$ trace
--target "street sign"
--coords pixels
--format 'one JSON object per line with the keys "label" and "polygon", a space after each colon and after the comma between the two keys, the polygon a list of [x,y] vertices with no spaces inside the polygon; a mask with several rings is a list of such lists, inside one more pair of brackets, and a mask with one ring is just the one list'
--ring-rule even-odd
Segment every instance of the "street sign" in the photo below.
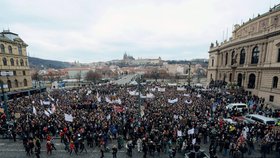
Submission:
{"label": "street sign", "polygon": [[13,71],[1,71],[0,75],[1,73],[1,76],[13,76]]}

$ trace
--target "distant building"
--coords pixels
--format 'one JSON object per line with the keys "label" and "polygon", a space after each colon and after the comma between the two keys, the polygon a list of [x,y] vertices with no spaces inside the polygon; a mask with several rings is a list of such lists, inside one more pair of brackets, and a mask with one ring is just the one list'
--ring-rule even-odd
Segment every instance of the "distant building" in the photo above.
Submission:
{"label": "distant building", "polygon": [[30,74],[28,59],[26,49],[27,45],[28,46],[18,35],[18,34],[13,33],[8,30],[4,30],[4,31],[0,33],[0,53],[1,57],[0,68],[1,73],[0,74],[0,81],[4,86],[4,90],[7,91],[12,91],[19,90],[28,89],[32,87],[31,75]]}
{"label": "distant building", "polygon": [[76,79],[80,78],[78,79],[83,80],[86,76],[86,74],[92,69],[88,67],[84,68],[82,67],[80,68],[68,68],[64,69],[64,70],[68,77],[66,78],[71,79]]}
{"label": "distant building", "polygon": [[186,73],[188,69],[188,65],[174,64],[169,64],[165,65],[165,67],[167,71],[167,73],[169,73],[171,75],[175,76],[176,74],[178,75],[182,75],[186,74]]}
{"label": "distant building", "polygon": [[229,83],[235,83],[253,95],[257,95],[264,98],[266,102],[272,104],[280,106],[280,86],[279,82],[280,74],[280,5],[278,5],[262,15],[260,15],[255,18],[248,21],[240,26],[236,25],[232,36],[229,41],[225,41],[220,44],[217,41],[216,44],[212,43],[211,44],[209,52],[209,62],[207,78],[209,82],[212,80],[223,80]]}

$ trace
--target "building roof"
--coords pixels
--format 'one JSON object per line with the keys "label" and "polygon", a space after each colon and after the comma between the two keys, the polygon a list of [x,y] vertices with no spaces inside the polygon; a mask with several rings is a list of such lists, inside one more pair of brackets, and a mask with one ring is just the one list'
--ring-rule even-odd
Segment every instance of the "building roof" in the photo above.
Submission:
{"label": "building roof", "polygon": [[11,42],[23,43],[22,44],[22,45],[27,46],[28,46],[18,35],[18,34],[11,32],[9,31],[11,30],[2,30],[4,31],[0,32],[0,41]]}

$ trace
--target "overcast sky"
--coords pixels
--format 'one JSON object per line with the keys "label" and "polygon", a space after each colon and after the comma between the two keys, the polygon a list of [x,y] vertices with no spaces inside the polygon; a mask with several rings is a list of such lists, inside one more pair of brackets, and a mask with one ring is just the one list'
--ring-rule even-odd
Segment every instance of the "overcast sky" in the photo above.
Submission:
{"label": "overcast sky", "polygon": [[106,61],[114,59],[121,59],[126,52],[136,58],[156,58],[161,57],[165,60],[171,59],[178,60],[187,60],[197,58],[208,58],[208,50],[211,42],[222,41],[223,37],[230,36],[234,24],[248,21],[248,19],[268,11],[270,6],[280,3],[280,0],[0,0],[0,29],[8,29],[17,34],[29,45],[27,51],[30,56],[34,57],[72,62],[76,60],[85,63],[100,61]]}

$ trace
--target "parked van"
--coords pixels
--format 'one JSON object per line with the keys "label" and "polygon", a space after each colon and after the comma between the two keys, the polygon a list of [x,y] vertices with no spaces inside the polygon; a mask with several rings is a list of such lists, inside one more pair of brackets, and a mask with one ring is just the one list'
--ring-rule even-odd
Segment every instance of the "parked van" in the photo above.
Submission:
{"label": "parked van", "polygon": [[276,121],[275,123],[275,119],[266,117],[261,115],[255,114],[248,114],[250,115],[246,115],[245,117],[248,121],[252,122],[252,121],[261,123],[267,125],[275,125]]}
{"label": "parked van", "polygon": [[244,108],[247,109],[248,109],[248,108],[247,104],[243,103],[232,103],[228,105],[227,104],[226,109],[232,110],[235,109],[240,112],[242,112],[242,108],[243,110]]}

